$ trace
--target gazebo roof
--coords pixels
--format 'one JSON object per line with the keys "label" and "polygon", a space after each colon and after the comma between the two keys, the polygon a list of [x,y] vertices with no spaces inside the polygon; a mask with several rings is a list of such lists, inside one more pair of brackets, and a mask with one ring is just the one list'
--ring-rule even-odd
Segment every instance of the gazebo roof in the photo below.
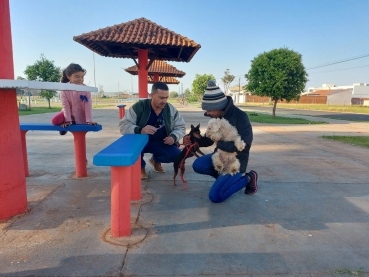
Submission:
{"label": "gazebo roof", "polygon": [[[159,78],[159,81],[164,83],[167,84],[179,84],[180,82],[180,81],[173,77],[165,76],[163,76]],[[148,83],[153,84],[154,82],[153,77],[149,76],[148,77]]]}
{"label": "gazebo roof", "polygon": [[138,49],[144,49],[148,50],[148,59],[175,61],[189,62],[195,54],[202,46],[187,38],[144,18],[140,18],[128,22],[104,28],[77,36],[72,37],[75,41],[85,46],[91,50],[103,56],[121,58],[137,58],[138,54]]}
{"label": "gazebo roof", "polygon": [[[162,76],[179,77],[183,77],[186,73],[167,63],[163,61],[155,60],[151,65],[149,69],[148,68],[148,73],[149,75],[153,75],[156,73]],[[138,69],[137,64],[136,66],[132,66],[123,70],[133,75],[138,75]]]}

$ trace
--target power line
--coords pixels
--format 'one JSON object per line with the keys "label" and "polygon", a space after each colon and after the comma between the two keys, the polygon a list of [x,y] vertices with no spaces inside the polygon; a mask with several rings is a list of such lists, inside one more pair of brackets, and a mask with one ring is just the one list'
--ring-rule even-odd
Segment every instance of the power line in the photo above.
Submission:
{"label": "power line", "polygon": [[316,72],[308,73],[310,74],[325,73],[339,71],[349,70],[353,69],[362,68],[369,67],[369,65],[363,65],[365,66],[360,66],[348,68],[345,68],[333,70],[324,71]]}
{"label": "power line", "polygon": [[316,66],[311,67],[306,70],[309,70],[319,68],[332,65],[336,64],[350,61],[358,59],[364,58],[369,56],[369,53],[366,54],[365,54],[355,57],[349,58],[342,60],[328,63]]}

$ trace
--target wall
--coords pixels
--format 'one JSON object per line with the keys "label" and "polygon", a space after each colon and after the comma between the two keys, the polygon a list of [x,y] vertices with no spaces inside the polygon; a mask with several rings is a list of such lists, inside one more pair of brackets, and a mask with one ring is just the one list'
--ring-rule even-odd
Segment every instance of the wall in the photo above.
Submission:
{"label": "wall", "polygon": [[335,94],[328,95],[327,100],[327,105],[351,105],[352,91],[353,90],[346,90],[344,91],[335,93]]}

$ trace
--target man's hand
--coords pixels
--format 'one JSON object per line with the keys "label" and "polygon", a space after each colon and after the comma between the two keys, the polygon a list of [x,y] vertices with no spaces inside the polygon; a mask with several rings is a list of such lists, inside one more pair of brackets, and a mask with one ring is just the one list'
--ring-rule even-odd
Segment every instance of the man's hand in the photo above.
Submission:
{"label": "man's hand", "polygon": [[191,145],[190,135],[187,135],[183,137],[183,145],[187,146]]}
{"label": "man's hand", "polygon": [[97,123],[98,122],[87,122],[88,125],[95,125],[96,127]]}
{"label": "man's hand", "polygon": [[173,145],[175,141],[174,141],[173,137],[169,136],[167,137],[163,140],[164,144],[171,145]]}
{"label": "man's hand", "polygon": [[141,129],[141,134],[147,134],[152,135],[156,133],[157,128],[154,128],[156,127],[150,125],[146,125],[145,127]]}

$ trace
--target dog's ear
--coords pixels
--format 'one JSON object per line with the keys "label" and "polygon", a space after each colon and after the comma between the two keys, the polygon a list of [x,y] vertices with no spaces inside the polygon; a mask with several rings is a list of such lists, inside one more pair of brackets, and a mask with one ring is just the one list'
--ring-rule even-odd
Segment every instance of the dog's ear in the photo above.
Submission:
{"label": "dog's ear", "polygon": [[200,122],[196,127],[196,128],[200,128]]}
{"label": "dog's ear", "polygon": [[191,123],[191,129],[194,129],[195,128]]}

